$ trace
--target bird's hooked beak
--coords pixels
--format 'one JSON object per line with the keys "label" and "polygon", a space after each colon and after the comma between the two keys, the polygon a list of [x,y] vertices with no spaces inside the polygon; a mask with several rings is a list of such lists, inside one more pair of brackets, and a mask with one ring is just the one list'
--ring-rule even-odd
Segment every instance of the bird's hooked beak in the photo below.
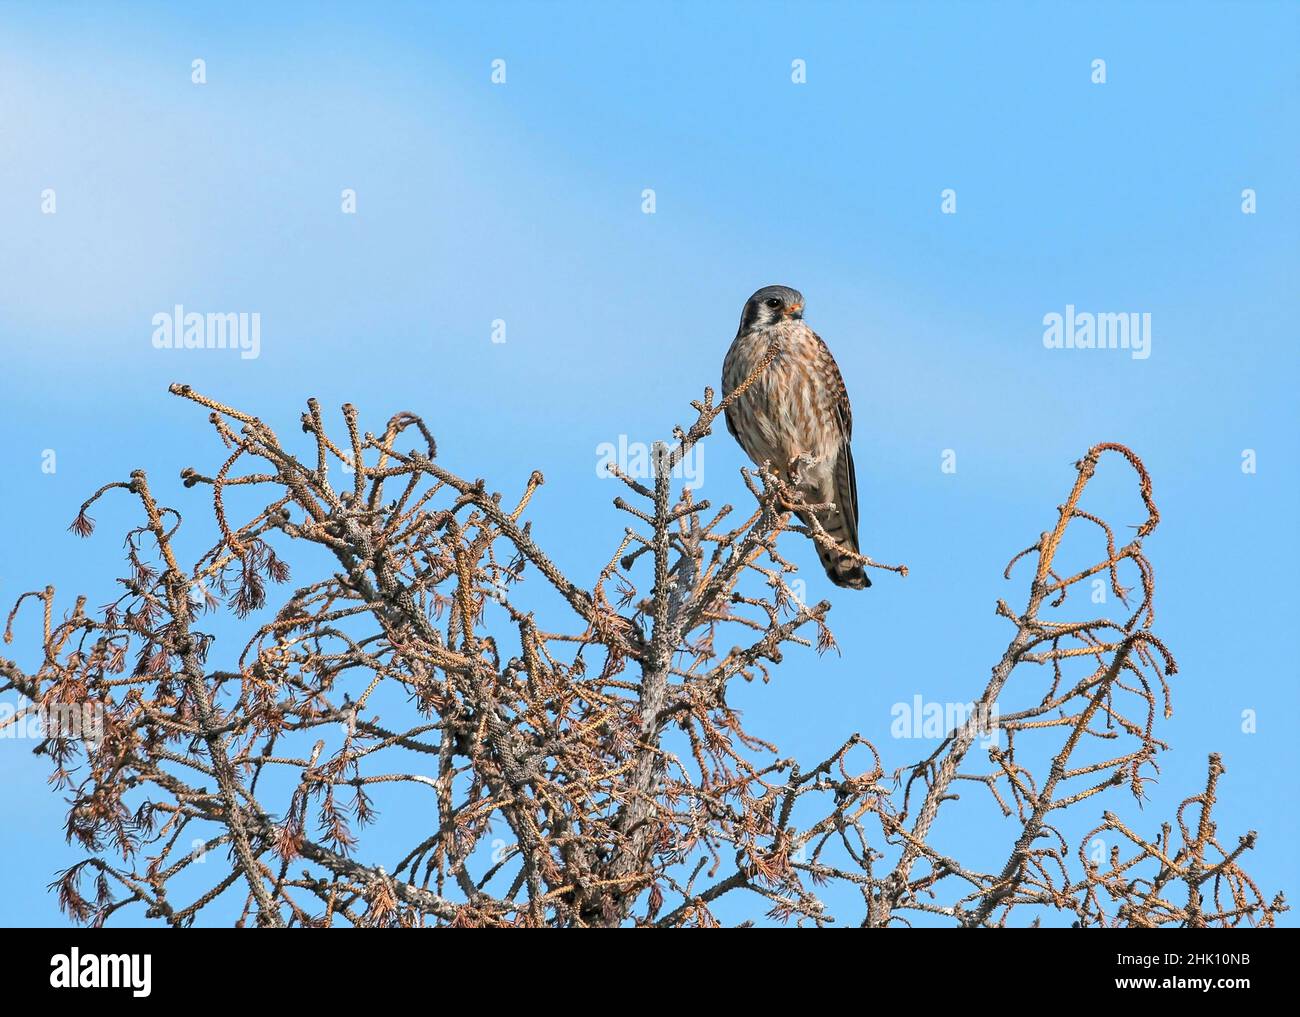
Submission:
{"label": "bird's hooked beak", "polygon": [[796,319],[803,319],[802,311],[804,304],[799,303],[783,308],[783,315]]}

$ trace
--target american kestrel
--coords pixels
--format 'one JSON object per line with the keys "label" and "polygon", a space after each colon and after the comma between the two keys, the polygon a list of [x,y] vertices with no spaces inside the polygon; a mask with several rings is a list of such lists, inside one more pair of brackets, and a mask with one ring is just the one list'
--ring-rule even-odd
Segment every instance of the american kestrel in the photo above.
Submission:
{"label": "american kestrel", "polygon": [[[858,511],[855,472],[851,449],[852,420],[849,400],[840,372],[825,342],[803,322],[804,297],[798,291],[784,286],[769,286],[758,290],[746,301],[738,332],[724,359],[722,385],[724,397],[739,387],[761,362],[774,341],[777,345],[777,356],[747,390],[726,410],[727,427],[753,462],[760,466],[768,461],[772,473],[791,486],[805,504],[833,503],[833,508],[817,511],[817,519],[828,535],[840,545],[858,553]],[[836,550],[818,545],[819,556],[829,578],[838,586],[861,589],[872,585],[863,567]],[[799,517],[809,525],[806,512]]]}

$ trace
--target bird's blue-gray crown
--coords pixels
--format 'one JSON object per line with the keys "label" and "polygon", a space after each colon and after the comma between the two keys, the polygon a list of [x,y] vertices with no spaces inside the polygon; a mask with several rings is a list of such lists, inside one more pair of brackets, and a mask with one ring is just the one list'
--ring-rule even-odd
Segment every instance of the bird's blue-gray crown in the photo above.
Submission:
{"label": "bird's blue-gray crown", "polygon": [[779,285],[770,285],[757,290],[747,301],[743,311],[738,334],[744,334],[752,329],[771,326],[789,318],[802,318],[804,299],[800,292],[790,287]]}

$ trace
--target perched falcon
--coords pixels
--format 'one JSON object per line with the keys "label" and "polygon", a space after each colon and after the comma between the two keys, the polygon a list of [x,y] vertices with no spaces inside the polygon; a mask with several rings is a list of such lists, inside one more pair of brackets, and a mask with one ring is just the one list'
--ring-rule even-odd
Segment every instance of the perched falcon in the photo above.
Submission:
{"label": "perched falcon", "polygon": [[[770,463],[771,472],[793,487],[805,504],[833,503],[833,508],[817,511],[817,518],[829,536],[839,544],[858,553],[858,512],[855,473],[851,450],[852,421],[849,400],[840,372],[825,342],[803,322],[803,295],[786,286],[767,286],[754,293],[745,304],[738,332],[724,360],[722,384],[724,397],[739,387],[762,361],[774,341],[778,351],[772,363],[726,411],[726,424],[754,464]],[[859,589],[872,585],[863,567],[840,552],[818,545],[818,554],[829,578],[838,586]],[[808,525],[808,513],[800,513],[800,518]]]}

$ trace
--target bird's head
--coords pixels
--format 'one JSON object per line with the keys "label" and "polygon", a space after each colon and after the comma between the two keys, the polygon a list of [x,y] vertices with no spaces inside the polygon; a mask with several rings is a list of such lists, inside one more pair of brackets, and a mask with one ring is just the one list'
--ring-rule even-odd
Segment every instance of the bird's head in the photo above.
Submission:
{"label": "bird's head", "polygon": [[749,298],[744,308],[739,331],[743,333],[757,327],[767,327],[791,319],[802,319],[804,299],[801,293],[792,288],[778,285],[762,287]]}

